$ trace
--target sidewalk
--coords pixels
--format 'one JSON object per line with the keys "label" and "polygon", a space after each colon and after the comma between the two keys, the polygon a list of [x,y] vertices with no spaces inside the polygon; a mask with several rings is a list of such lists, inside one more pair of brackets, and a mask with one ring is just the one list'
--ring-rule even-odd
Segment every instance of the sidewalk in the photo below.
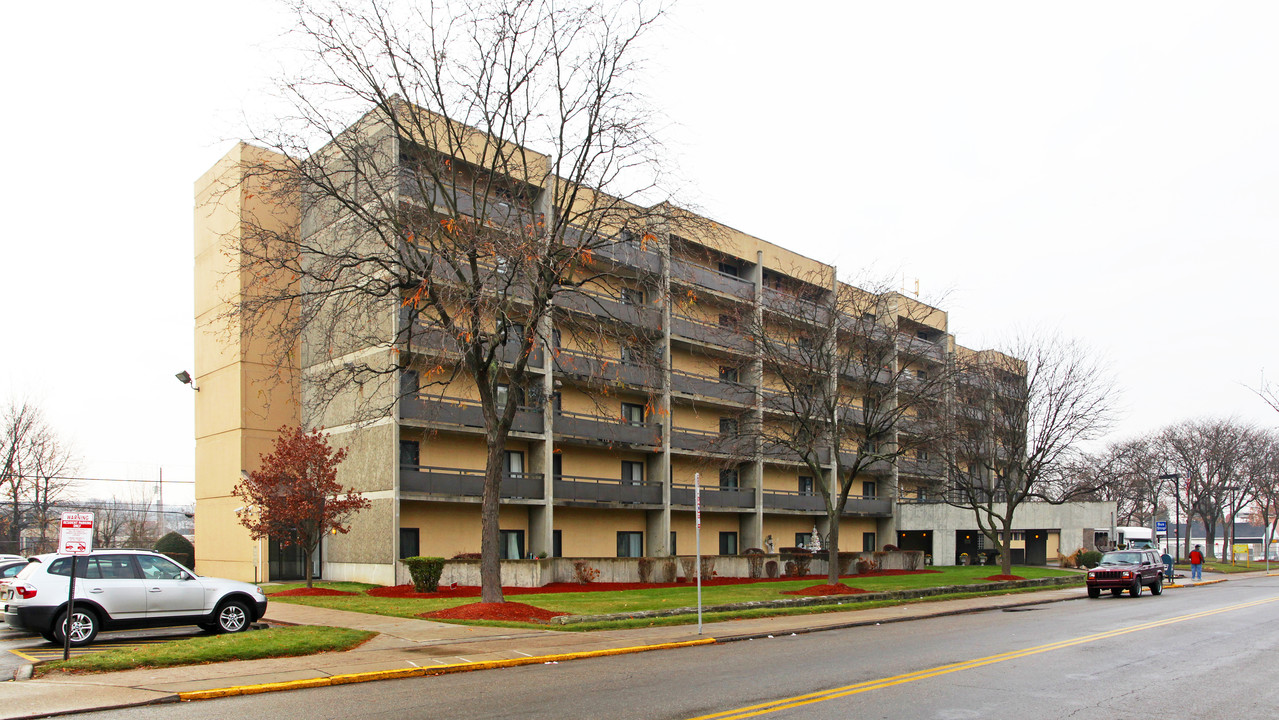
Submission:
{"label": "sidewalk", "polygon": [[[904,604],[873,609],[706,623],[700,636],[695,625],[585,632],[466,626],[278,603],[270,604],[265,620],[274,623],[326,625],[376,631],[381,634],[357,649],[339,653],[77,676],[61,675],[50,678],[0,684],[0,718],[30,718],[114,708],[392,678],[474,670],[748,639],[920,619],[1087,598],[1081,587],[1071,587],[1011,595]],[[1168,589],[1190,587],[1186,577]],[[1197,585],[1226,580],[1222,575]]]}

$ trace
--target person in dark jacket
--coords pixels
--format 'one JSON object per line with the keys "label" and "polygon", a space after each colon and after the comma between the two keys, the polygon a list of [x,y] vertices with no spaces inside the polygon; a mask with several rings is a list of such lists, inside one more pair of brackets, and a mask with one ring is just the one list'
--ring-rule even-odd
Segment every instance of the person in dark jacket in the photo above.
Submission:
{"label": "person in dark jacket", "polygon": [[1161,557],[1161,561],[1164,565],[1164,572],[1166,580],[1170,582],[1174,580],[1174,568],[1173,559],[1166,548]]}
{"label": "person in dark jacket", "polygon": [[1191,564],[1192,580],[1202,580],[1202,567],[1204,560],[1204,556],[1199,545],[1196,545],[1189,555],[1189,559]]}

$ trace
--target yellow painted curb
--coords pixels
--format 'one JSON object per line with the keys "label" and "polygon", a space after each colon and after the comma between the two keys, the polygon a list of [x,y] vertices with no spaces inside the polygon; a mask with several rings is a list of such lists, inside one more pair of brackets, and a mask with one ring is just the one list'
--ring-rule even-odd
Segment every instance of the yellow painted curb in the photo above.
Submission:
{"label": "yellow painted curb", "polygon": [[463,663],[426,667],[416,667],[359,673],[344,674],[311,679],[183,692],[177,693],[181,701],[192,701],[244,695],[375,681],[447,674],[487,669],[528,665],[636,653],[640,652],[714,644],[717,640],[708,637],[704,639],[639,646],[480,662]]}

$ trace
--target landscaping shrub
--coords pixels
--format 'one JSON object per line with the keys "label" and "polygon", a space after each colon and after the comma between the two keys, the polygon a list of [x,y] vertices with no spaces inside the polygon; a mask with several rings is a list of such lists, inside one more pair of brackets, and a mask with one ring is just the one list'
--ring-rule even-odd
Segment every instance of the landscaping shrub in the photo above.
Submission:
{"label": "landscaping shrub", "polygon": [[795,561],[792,560],[785,563],[785,572],[786,576],[790,577],[797,576],[797,572],[798,568]]}
{"label": "landscaping shrub", "polygon": [[770,560],[765,563],[765,572],[768,578],[778,578],[778,562],[775,560]]}
{"label": "landscaping shrub", "polygon": [[638,569],[639,579],[641,583],[648,583],[652,582],[654,566],[654,559],[649,557],[642,557],[638,559]]}
{"label": "landscaping shrub", "polygon": [[677,558],[669,556],[661,559],[662,573],[662,582],[672,583],[677,581]]}
{"label": "landscaping shrub", "polygon": [[589,563],[583,560],[578,560],[573,563],[575,577],[578,583],[587,584],[599,578],[599,571],[591,566]]}
{"label": "landscaping shrub", "polygon": [[414,587],[415,592],[424,593],[437,592],[445,560],[441,557],[434,557],[412,556],[402,560],[409,570]]}
{"label": "landscaping shrub", "polygon": [[909,570],[917,570],[919,569],[922,553],[916,552],[907,552],[903,554],[904,560],[904,569]]}
{"label": "landscaping shrub", "polygon": [[883,548],[883,552],[896,552],[900,550],[898,546],[891,544],[886,544]]}
{"label": "landscaping shrub", "polygon": [[747,556],[749,578],[754,579],[758,579],[762,577],[764,558],[761,554],[748,554]]}
{"label": "landscaping shrub", "polygon": [[679,560],[684,572],[684,582],[693,582],[695,579],[695,574],[694,576],[696,559],[695,557],[680,557]]}
{"label": "landscaping shrub", "polygon": [[482,558],[481,553],[459,553],[454,555],[451,559],[456,560],[478,560]]}
{"label": "landscaping shrub", "polygon": [[812,555],[808,553],[804,553],[795,555],[794,560],[787,563],[788,573],[792,564],[794,565],[794,574],[799,577],[808,576],[810,569]]}
{"label": "landscaping shrub", "polygon": [[1095,551],[1081,551],[1079,554],[1079,566],[1086,568],[1093,568],[1098,565],[1102,557],[1103,553],[1093,550]]}
{"label": "landscaping shrub", "polygon": [[175,531],[171,531],[162,537],[154,544],[153,549],[173,559],[188,568],[194,568],[194,545],[183,536]]}
{"label": "landscaping shrub", "polygon": [[839,574],[841,575],[845,575],[849,574],[853,563],[858,557],[858,553],[848,552],[838,552]]}
{"label": "landscaping shrub", "polygon": [[704,579],[714,577],[715,573],[714,569],[715,563],[715,556],[703,556],[701,560],[701,575]]}
{"label": "landscaping shrub", "polygon": [[859,557],[856,564],[858,574],[864,574],[872,572],[878,569],[878,564],[872,559],[863,557]]}

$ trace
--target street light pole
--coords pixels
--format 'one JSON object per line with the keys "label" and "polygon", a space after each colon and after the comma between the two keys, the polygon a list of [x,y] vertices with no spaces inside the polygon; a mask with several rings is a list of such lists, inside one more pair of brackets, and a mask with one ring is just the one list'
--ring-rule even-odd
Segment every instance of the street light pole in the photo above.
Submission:
{"label": "street light pole", "polygon": [[1160,481],[1158,487],[1162,487],[1161,481],[1166,480],[1173,480],[1176,511],[1174,531],[1174,535],[1176,546],[1175,555],[1175,562],[1179,562],[1180,558],[1180,538],[1179,534],[1180,528],[1180,473],[1170,473],[1157,476],[1157,481]]}

